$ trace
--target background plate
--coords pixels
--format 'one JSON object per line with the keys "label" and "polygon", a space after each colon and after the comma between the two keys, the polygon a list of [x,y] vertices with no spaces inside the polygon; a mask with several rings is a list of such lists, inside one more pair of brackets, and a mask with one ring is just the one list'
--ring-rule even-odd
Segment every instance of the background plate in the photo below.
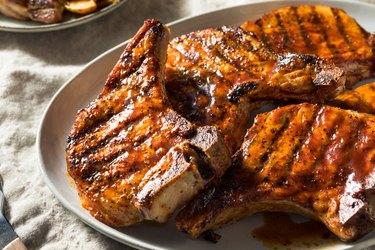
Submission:
{"label": "background plate", "polygon": [[[182,233],[176,231],[173,220],[164,225],[159,225],[143,223],[127,228],[118,229],[110,227],[92,218],[81,206],[76,192],[72,187],[66,175],[65,152],[66,137],[74,120],[77,110],[85,106],[99,94],[104,86],[107,76],[118,59],[126,43],[125,42],[103,54],[87,65],[84,69],[65,84],[54,97],[47,109],[42,120],[38,134],[37,141],[40,163],[40,167],[46,182],[56,196],[64,205],[68,209],[76,215],[84,222],[104,234],[118,241],[134,247],[146,249],[230,249],[267,249],[267,246],[252,238],[252,231],[263,224],[262,215],[255,215],[232,225],[226,226],[217,232],[222,235],[222,239],[216,245],[202,240],[191,240]],[[353,16],[367,31],[375,32],[375,5],[351,1],[267,1],[253,3],[221,10],[177,21],[169,24],[173,36],[179,35],[199,29],[224,25],[238,25],[249,19],[254,19],[259,17],[263,14],[278,8],[291,5],[310,4],[320,4],[343,8],[348,14]],[[334,239],[332,240],[310,239],[314,242],[307,242],[312,248],[329,249],[361,249],[375,244],[375,231],[356,243],[344,243]],[[304,218],[292,215],[293,220],[300,220]],[[307,245],[302,244],[299,248],[306,249]],[[278,249],[283,249],[282,245],[277,245]],[[297,244],[293,245],[293,249],[298,248]]]}
{"label": "background plate", "polygon": [[23,21],[8,17],[0,13],[0,30],[6,31],[17,32],[38,32],[58,30],[67,28],[72,27],[83,24],[98,18],[104,15],[109,13],[117,8],[128,0],[120,0],[118,3],[109,5],[94,12],[86,15],[76,15],[70,12],[64,11],[63,15],[63,19],[61,22],[50,24],[45,24],[29,20]]}

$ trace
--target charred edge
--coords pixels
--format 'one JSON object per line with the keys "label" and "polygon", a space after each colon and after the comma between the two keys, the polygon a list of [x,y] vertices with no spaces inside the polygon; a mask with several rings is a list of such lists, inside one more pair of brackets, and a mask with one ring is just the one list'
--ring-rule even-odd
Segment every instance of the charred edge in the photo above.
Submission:
{"label": "charred edge", "polygon": [[302,60],[307,64],[316,65],[319,67],[321,67],[320,64],[321,63],[323,59],[319,58],[318,56],[303,54],[293,54],[298,57]]}
{"label": "charred edge", "polygon": [[227,97],[230,102],[234,103],[238,102],[241,97],[258,88],[259,85],[257,83],[253,82],[248,82],[246,83],[242,83],[236,86],[228,93]]}
{"label": "charred edge", "polygon": [[345,29],[344,26],[342,19],[339,14],[340,10],[339,10],[335,8],[331,8],[331,10],[334,16],[337,28],[338,28],[339,32],[344,40],[347,46],[348,46],[351,52],[353,49],[352,43],[348,40],[347,34]]}
{"label": "charred edge", "polygon": [[315,54],[317,54],[317,49],[313,44],[307,32],[302,24],[302,22],[301,18],[298,14],[297,9],[297,7],[293,6],[292,8],[291,6],[292,12],[292,14],[296,17],[298,24],[299,29],[301,33],[302,37],[304,40],[305,44],[307,47],[310,53]]}
{"label": "charred edge", "polygon": [[196,165],[200,174],[202,178],[206,180],[210,180],[215,175],[214,172],[208,162],[208,158],[204,152],[197,147],[193,145],[189,144],[188,146],[184,148],[183,156],[184,156],[185,161]]}
{"label": "charred edge", "polygon": [[291,47],[287,45],[289,42],[289,38],[284,26],[280,17],[280,14],[278,13],[276,13],[275,17],[276,17],[278,24],[278,26],[282,34],[282,38],[281,36],[282,42],[282,48],[284,51],[284,48],[289,48]]}
{"label": "charred edge", "polygon": [[216,233],[211,230],[207,230],[209,231],[204,232],[202,236],[205,240],[210,242],[213,243],[219,243],[217,242],[221,239],[221,235],[220,235]]}
{"label": "charred edge", "polygon": [[[130,74],[138,69],[137,65],[133,65],[131,60],[133,53],[135,47],[146,37],[148,32],[154,32],[154,34],[161,35],[162,25],[158,20],[154,19],[149,19],[144,22],[144,24],[129,43],[122,54],[119,61],[117,65],[119,68],[124,63],[130,63],[130,67],[128,67],[121,75],[120,72],[113,76],[112,72],[107,81],[105,85],[109,88],[116,88],[117,84],[120,80],[120,78]],[[139,65],[141,65],[145,58],[141,58]]]}
{"label": "charred edge", "polygon": [[329,50],[330,50],[331,54],[335,56],[339,53],[336,49],[333,44],[330,43],[328,38],[327,29],[325,28],[325,24],[321,22],[321,19],[316,10],[315,6],[312,6],[313,22],[315,24],[320,28],[320,31],[323,37],[323,39],[326,43]]}

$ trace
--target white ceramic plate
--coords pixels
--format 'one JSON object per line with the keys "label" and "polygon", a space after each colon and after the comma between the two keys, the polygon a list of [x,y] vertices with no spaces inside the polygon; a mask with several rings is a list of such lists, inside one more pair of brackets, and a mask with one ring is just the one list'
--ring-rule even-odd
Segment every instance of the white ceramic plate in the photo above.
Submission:
{"label": "white ceramic plate", "polygon": [[83,24],[98,18],[114,10],[128,0],[120,0],[118,3],[109,5],[94,12],[89,14],[80,16],[75,14],[64,11],[63,15],[63,19],[61,22],[50,24],[45,24],[29,20],[23,21],[8,17],[0,13],[0,30],[6,31],[17,32],[27,32],[29,33],[34,32],[38,32],[58,30],[67,28],[72,27]]}
{"label": "white ceramic plate", "polygon": [[[129,228],[117,229],[107,226],[92,218],[81,206],[76,192],[72,187],[66,175],[65,154],[65,148],[66,138],[74,119],[77,110],[88,104],[102,89],[107,76],[118,59],[126,43],[123,43],[100,56],[87,65],[84,69],[65,84],[54,97],[47,109],[41,123],[37,140],[41,170],[48,185],[56,196],[66,207],[83,221],[100,232],[120,242],[137,248],[148,249],[243,249],[268,249],[262,243],[253,239],[251,233],[253,229],[262,225],[262,215],[255,215],[237,223],[225,227],[218,231],[223,237],[217,244],[210,243],[203,240],[192,240],[175,230],[173,219],[166,225],[140,224]],[[345,0],[347,1],[275,1],[259,2],[221,10],[177,21],[169,25],[172,31],[172,35],[175,36],[199,29],[224,25],[238,25],[249,19],[254,19],[265,13],[283,6],[305,4],[324,4],[343,8],[361,24],[368,31],[375,32],[375,5],[368,4]],[[345,244],[337,240],[324,240],[318,243],[320,249],[361,249],[375,244],[375,231],[358,242]],[[302,219],[294,215],[293,219]],[[306,244],[301,247],[306,249]],[[283,246],[278,246],[280,250]]]}

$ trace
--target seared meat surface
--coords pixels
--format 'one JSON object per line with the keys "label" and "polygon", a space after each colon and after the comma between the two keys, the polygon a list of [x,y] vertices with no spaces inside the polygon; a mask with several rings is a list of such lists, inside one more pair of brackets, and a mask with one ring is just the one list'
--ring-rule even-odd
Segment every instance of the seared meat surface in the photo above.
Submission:
{"label": "seared meat surface", "polygon": [[332,102],[333,105],[338,106],[342,108],[354,110],[360,112],[367,113],[375,115],[375,82],[369,83],[361,86],[355,89],[341,94],[334,98]]}
{"label": "seared meat surface", "polygon": [[61,0],[0,0],[0,12],[7,16],[9,16],[21,20],[25,20],[29,19],[40,22],[45,23],[54,23],[60,21],[62,18],[62,14],[64,10],[63,4]]}
{"label": "seared meat surface", "polygon": [[205,231],[217,228],[257,212],[268,211],[294,212],[320,220],[343,241],[354,241],[375,228],[375,116],[336,108],[305,103],[298,105],[291,105],[258,115],[253,126],[248,130],[241,148],[234,157],[234,163],[221,180],[214,183],[202,192],[178,214],[176,221],[178,229],[186,232],[196,238]]}
{"label": "seared meat surface", "polygon": [[292,7],[293,6],[279,9],[271,12],[254,21],[249,21],[240,26],[245,30],[253,32],[268,46],[278,53],[293,52],[303,54],[317,55],[334,63],[345,70],[347,75],[347,86],[351,87],[359,81],[375,75],[375,36],[366,31],[352,18],[346,14],[346,12],[340,9],[328,6],[302,6]]}
{"label": "seared meat surface", "polygon": [[156,20],[148,20],[127,46],[120,59],[110,74],[101,94],[85,108],[79,111],[68,138],[66,153],[68,172],[75,182],[83,206],[97,219],[111,226],[128,226],[145,219],[165,222],[175,209],[185,204],[204,186],[205,182],[216,176],[220,176],[231,163],[230,155],[219,132],[213,127],[197,127],[171,109],[165,93],[164,80],[164,73],[169,32],[167,28]]}
{"label": "seared meat surface", "polygon": [[264,45],[254,34],[244,31],[240,28],[221,27],[216,29],[208,29],[195,32],[173,39],[169,45],[166,72],[166,87],[169,98],[175,110],[195,124],[216,126],[223,134],[229,150],[233,153],[239,148],[248,127],[248,120],[251,111],[265,101],[276,100],[288,100],[292,99],[301,101],[320,102],[339,93],[344,89],[345,77],[342,70],[315,56],[301,55],[292,53],[284,54],[277,54]]}

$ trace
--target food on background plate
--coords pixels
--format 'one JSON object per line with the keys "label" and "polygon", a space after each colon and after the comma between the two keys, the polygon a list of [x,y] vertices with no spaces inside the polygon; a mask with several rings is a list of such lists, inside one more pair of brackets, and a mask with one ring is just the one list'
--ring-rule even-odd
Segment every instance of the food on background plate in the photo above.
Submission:
{"label": "food on background plate", "polygon": [[71,12],[83,15],[86,14],[93,12],[97,9],[97,5],[95,0],[75,0],[73,1],[66,1],[64,4],[65,9]]}
{"label": "food on background plate", "polygon": [[303,6],[292,6],[279,9],[264,15],[256,21],[251,20],[245,23],[241,26],[244,30],[254,32],[261,40],[265,44],[274,50],[279,53],[288,52],[293,52],[301,54],[312,54],[326,59],[345,70],[347,78],[347,87],[351,87],[364,79],[375,76],[375,61],[374,57],[375,49],[375,35],[370,33],[365,30],[351,17],[346,14],[346,12],[340,9],[328,6]]}
{"label": "food on background plate", "polygon": [[99,8],[105,7],[105,6],[118,3],[120,1],[118,0],[73,0],[69,1],[66,1],[64,4],[65,9],[73,13],[83,15],[91,13],[95,11]]}
{"label": "food on background plate", "polygon": [[59,22],[62,18],[62,16],[64,9],[62,1],[58,0],[0,0],[0,12],[7,16],[21,20],[25,20],[32,19],[30,20],[46,23],[52,23]]}
{"label": "food on background plate", "polygon": [[30,20],[48,24],[60,22],[63,18],[64,10],[81,15],[85,15],[93,12],[100,8],[104,7],[111,4],[115,4],[119,2],[119,0],[65,0],[67,1],[61,0],[0,0],[0,13],[13,18],[20,20]]}
{"label": "food on background plate", "polygon": [[128,44],[109,77],[101,94],[85,108],[79,111],[70,133],[66,150],[68,172],[75,182],[83,206],[97,219],[111,226],[128,226],[143,220],[150,220],[164,222],[179,208],[194,196],[206,183],[216,176],[221,176],[231,163],[230,156],[221,135],[215,127],[199,127],[191,123],[171,109],[165,92],[164,81],[164,73],[167,47],[169,40],[169,29],[156,20],[148,20]]}
{"label": "food on background plate", "polygon": [[374,206],[375,196],[375,116],[327,106],[304,103],[297,105],[289,105],[257,116],[253,125],[247,132],[240,150],[235,154],[232,165],[221,179],[203,191],[187,206],[179,213],[176,219],[177,228],[195,238],[203,233],[230,223],[257,212],[273,211],[298,213],[321,221],[339,238],[344,241],[355,241],[375,228]]}

